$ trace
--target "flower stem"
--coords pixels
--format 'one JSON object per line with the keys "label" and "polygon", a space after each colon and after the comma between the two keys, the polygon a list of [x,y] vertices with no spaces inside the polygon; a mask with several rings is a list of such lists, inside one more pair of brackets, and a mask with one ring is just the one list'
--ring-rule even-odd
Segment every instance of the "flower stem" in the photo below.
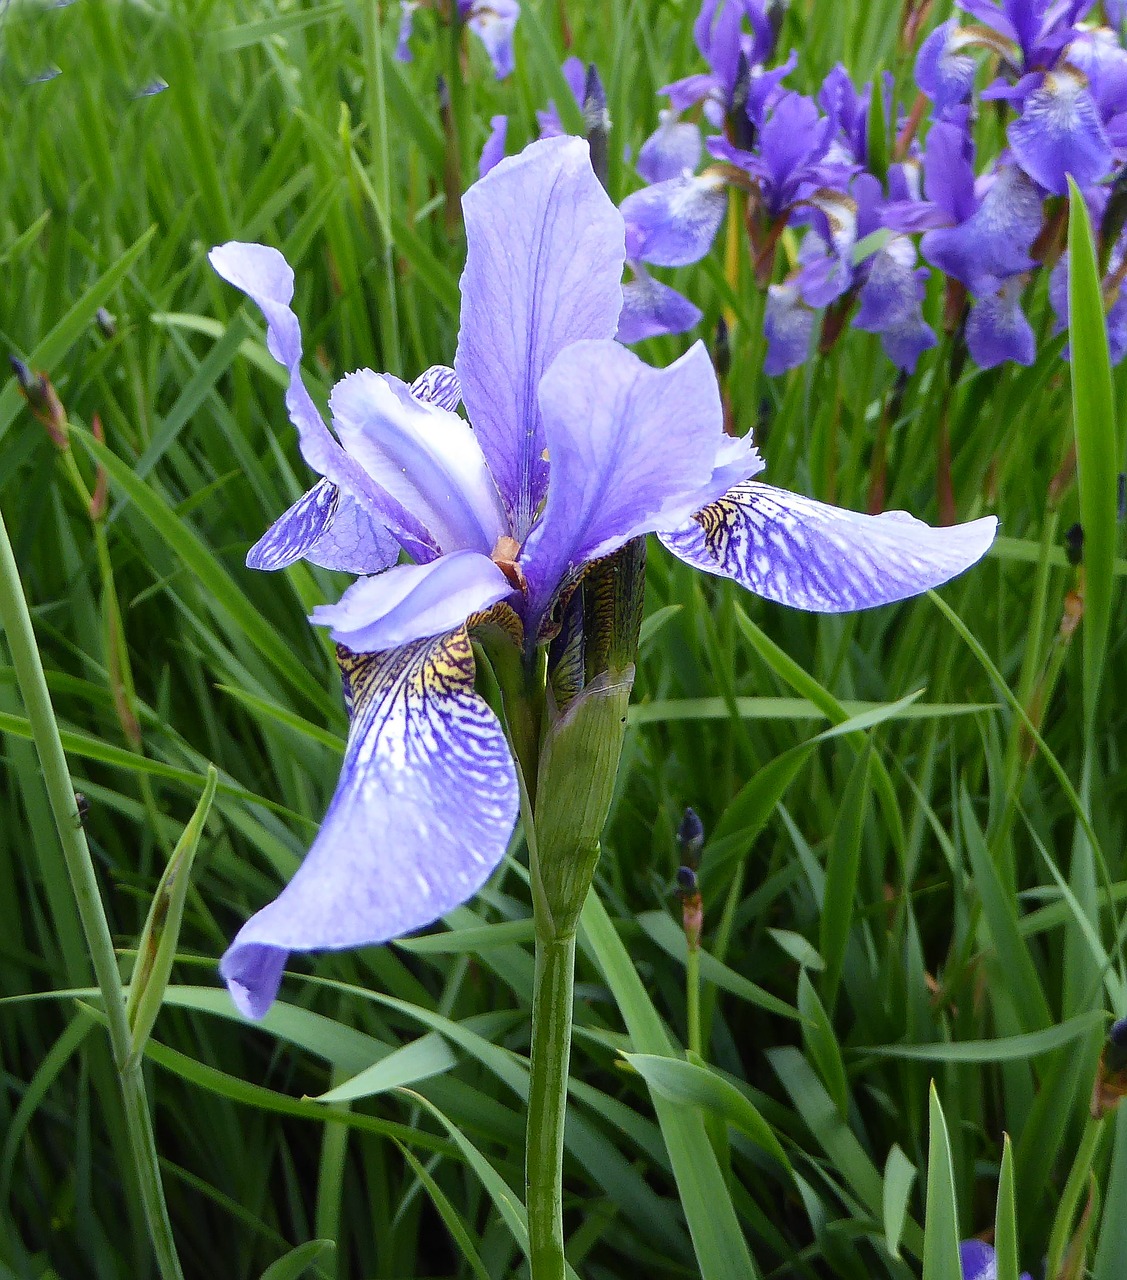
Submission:
{"label": "flower stem", "polygon": [[530,1243],[532,1280],[564,1280],[566,1265],[564,1252],[562,1167],[574,989],[575,933],[558,936],[538,920],[532,1022],[532,1045],[526,1156],[526,1197]]}
{"label": "flower stem", "polygon": [[130,1036],[123,986],[91,856],[76,809],[74,789],[65,757],[28,609],[6,526],[0,513],[0,623],[7,638],[18,683],[27,712],[49,800],[106,1015],[114,1060],[120,1079],[128,1137],[151,1240],[163,1280],[183,1280],[163,1192],[149,1111],[139,1064],[130,1065]]}

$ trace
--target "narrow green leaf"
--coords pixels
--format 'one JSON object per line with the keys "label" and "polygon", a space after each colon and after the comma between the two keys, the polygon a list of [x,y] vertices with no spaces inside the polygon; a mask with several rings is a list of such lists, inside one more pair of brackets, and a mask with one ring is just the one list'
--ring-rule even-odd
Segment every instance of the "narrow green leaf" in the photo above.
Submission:
{"label": "narrow green leaf", "polygon": [[1086,734],[1093,733],[1111,617],[1116,536],[1118,453],[1115,407],[1104,304],[1092,230],[1086,204],[1074,181],[1069,176],[1069,330],[1071,349],[1072,398],[1081,518],[1084,535],[1085,613],[1082,631],[1084,680],[1083,692]]}
{"label": "narrow green leaf", "polygon": [[337,1249],[335,1241],[328,1239],[317,1239],[296,1247],[283,1257],[278,1259],[264,1271],[260,1280],[296,1280],[307,1272],[314,1264],[326,1259]]}
{"label": "narrow green leaf", "polygon": [[203,792],[192,816],[186,825],[155,891],[147,918],[138,942],[138,954],[127,995],[126,1011],[131,1033],[131,1058],[138,1059],[142,1053],[162,1004],[174,961],[193,863],[216,790],[218,773],[214,766],[209,765]]}
{"label": "narrow green leaf", "polygon": [[1003,1134],[1003,1151],[999,1175],[995,1231],[995,1242],[997,1275],[995,1280],[1019,1280],[1020,1276],[1017,1235],[1013,1153],[1009,1135]]}
{"label": "narrow green leaf", "polygon": [[1038,1031],[990,1040],[974,1040],[926,1044],[884,1045],[858,1048],[857,1053],[887,1057],[928,1061],[965,1062],[998,1062],[1022,1060],[1050,1052],[1084,1036],[1106,1018],[1101,1011],[1088,1011],[1064,1022]]}
{"label": "narrow green leaf", "polygon": [[923,1263],[923,1280],[962,1280],[956,1193],[948,1133],[934,1081],[929,1092],[929,1147]]}
{"label": "narrow green leaf", "polygon": [[890,1150],[885,1165],[883,1195],[883,1220],[887,1246],[893,1257],[900,1258],[900,1242],[912,1188],[918,1171],[898,1145],[894,1144]]}
{"label": "narrow green leaf", "polygon": [[820,980],[827,1007],[833,1011],[842,974],[856,898],[869,785],[870,762],[873,754],[870,748],[865,750],[855,763],[843,795],[826,866],[825,892],[820,924],[820,951],[826,966]]}
{"label": "narrow green leaf", "polygon": [[655,1094],[679,1105],[700,1108],[716,1113],[791,1172],[791,1164],[774,1131],[751,1101],[734,1085],[709,1067],[677,1058],[648,1054],[623,1053],[622,1057],[642,1076]]}
{"label": "narrow green leaf", "polygon": [[328,1104],[350,1102],[361,1098],[370,1097],[400,1087],[409,1086],[452,1069],[459,1061],[444,1039],[437,1032],[431,1032],[401,1047],[351,1078],[311,1100]]}

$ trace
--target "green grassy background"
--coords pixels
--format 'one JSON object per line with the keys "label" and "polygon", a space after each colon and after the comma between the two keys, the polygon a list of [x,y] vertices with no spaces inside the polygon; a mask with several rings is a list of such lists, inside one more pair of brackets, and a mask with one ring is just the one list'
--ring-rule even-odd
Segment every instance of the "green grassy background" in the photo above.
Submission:
{"label": "green grassy background", "polygon": [[[475,40],[462,50],[423,12],[411,66],[393,62],[397,6],[177,0],[166,5],[85,0],[64,9],[14,2],[0,9],[0,345],[49,373],[72,419],[78,468],[94,481],[85,435],[97,414],[117,460],[102,552],[55,449],[9,379],[0,384],[0,501],[18,557],[125,973],[155,885],[213,761],[221,783],[195,866],[176,971],[145,1065],[171,1218],[189,1277],[255,1278],[296,1244],[325,1239],[274,1276],[499,1277],[522,1274],[519,1211],[532,965],[528,898],[520,847],[483,894],[427,937],[351,955],[295,960],[279,1004],[260,1028],[240,1024],[217,981],[214,962],[242,920],[276,893],[306,849],[335,783],[345,719],[329,645],[304,616],[347,580],[305,565],[269,576],[242,567],[248,545],[308,485],[258,316],[208,269],[206,249],[228,238],[263,239],[293,262],[314,397],[362,363],[408,376],[453,356],[463,241],[443,175],[471,181],[492,113],[510,114],[510,151],[535,134],[533,111],[558,92],[564,46],[602,69],[613,115],[611,189],[617,200],[638,184],[622,157],[655,127],[660,85],[701,68],[690,34],[696,5],[644,0],[569,5],[525,4],[514,77],[497,85]],[[1107,1013],[1125,1014],[1127,715],[1123,558],[1089,565],[1089,616],[1071,644],[1058,631],[1076,577],[1061,537],[1082,512],[1071,467],[1072,387],[1038,280],[1028,298],[1041,349],[1034,367],[953,373],[942,344],[899,389],[875,337],[850,332],[827,357],[780,380],[762,377],[761,309],[746,259],[731,290],[720,242],[704,264],[668,276],[704,308],[707,342],[725,306],[737,316],[728,389],[738,425],[756,430],[771,481],[864,510],[878,448],[887,448],[886,503],[936,520],[936,438],[949,432],[959,518],[997,512],[1003,535],[985,563],[940,594],[861,616],[816,619],[769,605],[652,551],[635,707],[596,888],[607,916],[589,919],[581,944],[566,1201],[571,1261],[582,1277],[731,1275],[738,1250],[662,1141],[650,1086],[701,1110],[743,1236],[763,1276],[911,1277],[923,1266],[930,1081],[945,1115],[953,1180],[932,1177],[931,1241],[992,1230],[1003,1132],[1012,1137],[1021,1264],[1037,1272],[1077,1150],[1095,1166],[1087,1261],[1097,1280],[1123,1275],[1127,1216],[1100,1208],[1127,1195],[1127,1112],[1092,1132],[1086,1116]],[[89,1000],[49,995],[90,985],[91,972],[13,672],[0,644],[0,1277],[145,1277],[153,1273],[106,1040]],[[892,68],[901,104],[915,97],[895,0],[795,0],[780,42],[801,52],[794,87],[809,88],[840,58],[859,79]],[[705,1054],[710,1070],[686,1084],[644,1054],[681,1056],[686,1016],[684,944],[673,887],[676,824],[689,803],[705,820]],[[1114,504],[1088,496],[1085,525],[1122,558]],[[455,77],[456,149],[443,133],[435,88],[437,74]],[[1081,421],[1123,460],[1123,434],[1105,414]],[[345,1103],[311,1100],[372,1067]],[[1099,361],[1080,332],[1073,341],[1080,380]],[[817,736],[876,704],[870,727]],[[645,351],[662,364],[686,345],[666,338]],[[1110,642],[1083,641],[1093,606]],[[1035,750],[1020,709],[1044,729]],[[924,1274],[947,1275],[942,1248]]]}

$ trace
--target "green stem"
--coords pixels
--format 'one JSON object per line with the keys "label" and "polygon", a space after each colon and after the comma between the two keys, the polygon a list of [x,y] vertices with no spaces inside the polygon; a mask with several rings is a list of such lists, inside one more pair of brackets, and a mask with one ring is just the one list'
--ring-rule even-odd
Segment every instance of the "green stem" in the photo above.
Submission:
{"label": "green stem", "polygon": [[107,1018],[113,1055],[119,1074],[130,1146],[153,1247],[163,1280],[182,1280],[183,1273],[178,1259],[164,1197],[152,1127],[139,1066],[129,1068],[130,1036],[123,986],[91,856],[76,810],[73,785],[65,758],[28,609],[6,526],[0,513],[0,621],[8,640],[17,680],[24,701],[78,911]]}
{"label": "green stem", "polygon": [[700,948],[690,945],[686,956],[686,996],[687,1046],[690,1056],[697,1060],[702,1060],[701,1005]]}
{"label": "green stem", "polygon": [[532,1020],[532,1044],[526,1155],[526,1191],[532,1280],[564,1280],[566,1265],[564,1250],[562,1165],[573,1010],[575,935],[557,936],[538,922]]}
{"label": "green stem", "polygon": [[1076,1209],[1083,1191],[1088,1183],[1089,1175],[1105,1125],[1106,1117],[1095,1118],[1088,1116],[1083,1136],[1065,1187],[1060,1199],[1051,1235],[1047,1256],[1046,1277],[1050,1280],[1056,1280],[1069,1243]]}

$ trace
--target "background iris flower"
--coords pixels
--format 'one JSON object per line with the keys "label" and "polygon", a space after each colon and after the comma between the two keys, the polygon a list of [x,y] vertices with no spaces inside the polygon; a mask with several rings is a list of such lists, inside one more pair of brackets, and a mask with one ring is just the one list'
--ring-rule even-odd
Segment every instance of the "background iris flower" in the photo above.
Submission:
{"label": "background iris flower", "polygon": [[[499,626],[527,657],[559,632],[562,607],[589,564],[651,531],[680,559],[786,605],[816,611],[852,610],[902,599],[946,581],[979,559],[994,538],[994,518],[934,530],[899,511],[872,518],[821,504],[757,481],[763,464],[750,440],[726,436],[715,370],[700,343],[667,369],[652,369],[614,340],[621,306],[626,225],[592,172],[586,142],[561,136],[540,141],[496,165],[463,199],[468,244],[455,368],[434,367],[412,385],[364,369],[339,381],[330,400],[335,435],[326,427],[301,382],[301,332],[291,308],[293,274],[279,253],[263,246],[229,243],[210,254],[216,271],[255,300],[267,319],[269,349],[291,374],[286,402],[306,459],[323,477],[251,551],[250,564],[273,569],[303,556],[365,573],[336,603],[313,611],[338,643],[351,726],[341,778],[320,833],[288,888],[244,926],[222,960],[223,975],[242,1011],[261,1017],[275,996],[288,951],[375,944],[425,925],[472,896],[503,857],[518,811],[517,775],[502,726],[476,690],[471,630]],[[414,563],[392,564],[400,548]],[[470,421],[453,412],[460,397]]]}

